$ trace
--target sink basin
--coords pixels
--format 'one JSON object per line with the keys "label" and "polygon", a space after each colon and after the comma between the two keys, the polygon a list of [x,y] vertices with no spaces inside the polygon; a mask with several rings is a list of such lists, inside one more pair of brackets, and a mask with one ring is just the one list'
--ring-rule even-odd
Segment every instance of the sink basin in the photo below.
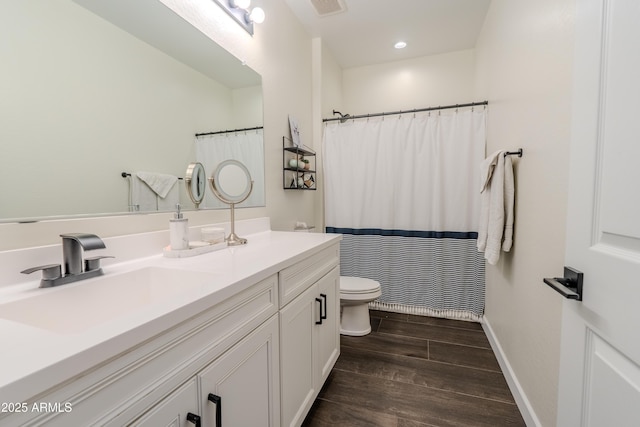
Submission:
{"label": "sink basin", "polygon": [[0,318],[59,333],[81,333],[93,327],[157,303],[162,302],[195,289],[210,281],[212,274],[160,267],[148,267],[121,274],[107,275],[96,278],[48,289],[47,293],[0,305]]}

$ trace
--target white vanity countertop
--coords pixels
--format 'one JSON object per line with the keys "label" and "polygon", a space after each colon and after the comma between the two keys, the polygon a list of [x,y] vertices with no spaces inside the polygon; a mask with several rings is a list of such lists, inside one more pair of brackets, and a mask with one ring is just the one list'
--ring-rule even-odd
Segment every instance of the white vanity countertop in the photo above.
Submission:
{"label": "white vanity countertop", "polygon": [[[68,333],[59,333],[0,318],[0,335],[2,342],[0,353],[0,402],[23,402],[37,392],[43,391],[73,377],[110,358],[220,302],[256,283],[307,257],[311,251],[326,248],[339,241],[341,235],[331,234],[267,231],[245,236],[249,241],[247,245],[226,248],[218,251],[189,258],[164,258],[159,247],[158,255],[104,267],[105,277],[149,267],[159,267],[207,273],[211,275],[210,282],[158,302],[87,329]],[[56,292],[59,288],[39,289],[37,279],[28,290],[30,296],[35,292]],[[90,286],[97,278],[60,286]],[[65,316],[53,307],[42,316]]]}

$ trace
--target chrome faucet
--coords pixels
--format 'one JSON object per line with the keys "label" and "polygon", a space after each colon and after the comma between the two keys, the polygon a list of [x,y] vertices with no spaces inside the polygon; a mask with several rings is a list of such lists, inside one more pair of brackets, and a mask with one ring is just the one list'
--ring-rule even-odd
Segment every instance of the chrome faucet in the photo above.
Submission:
{"label": "chrome faucet", "polygon": [[62,243],[63,253],[63,263],[66,276],[70,274],[76,275],[83,272],[83,267],[82,248],[86,251],[90,250],[106,248],[105,244],[97,235],[89,234],[74,233],[72,234],[63,234],[59,236],[63,239]]}
{"label": "chrome faucet", "polygon": [[23,274],[29,274],[41,270],[43,271],[40,287],[49,287],[56,286],[98,276],[104,274],[100,265],[100,260],[104,258],[114,258],[111,256],[100,256],[83,259],[83,249],[86,251],[106,248],[105,244],[97,235],[82,233],[61,234],[62,240],[63,256],[64,276],[60,264],[52,264],[34,267],[22,271]]}

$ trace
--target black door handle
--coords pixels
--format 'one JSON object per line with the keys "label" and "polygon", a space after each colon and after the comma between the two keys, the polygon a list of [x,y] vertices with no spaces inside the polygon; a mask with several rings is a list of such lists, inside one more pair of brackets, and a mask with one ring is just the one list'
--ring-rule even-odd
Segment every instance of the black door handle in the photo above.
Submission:
{"label": "black door handle", "polygon": [[564,277],[562,278],[554,277],[556,278],[544,278],[543,281],[553,289],[568,299],[574,299],[578,301],[582,301],[583,291],[583,273],[570,267],[564,266]]}
{"label": "black door handle", "polygon": [[222,427],[221,416],[221,397],[216,395],[212,393],[208,393],[208,400],[211,402],[216,404],[215,422],[216,422],[215,426],[218,427]]}
{"label": "black door handle", "polygon": [[189,412],[187,415],[187,421],[193,424],[197,427],[201,427],[201,417],[195,414]]}
{"label": "black door handle", "polygon": [[322,315],[322,300],[319,298],[315,298],[315,301],[318,302],[320,307],[319,311],[320,319],[314,323],[317,325],[321,325],[322,323],[323,318]]}

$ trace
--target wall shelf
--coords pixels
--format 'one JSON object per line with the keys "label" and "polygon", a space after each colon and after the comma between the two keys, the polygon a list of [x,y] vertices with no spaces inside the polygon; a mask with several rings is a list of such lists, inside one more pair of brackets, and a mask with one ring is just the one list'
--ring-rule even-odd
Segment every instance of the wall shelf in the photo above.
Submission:
{"label": "wall shelf", "polygon": [[[316,153],[308,148],[294,146],[290,138],[283,137],[283,188],[287,190],[317,190],[316,169]],[[302,162],[303,159],[308,162]]]}

